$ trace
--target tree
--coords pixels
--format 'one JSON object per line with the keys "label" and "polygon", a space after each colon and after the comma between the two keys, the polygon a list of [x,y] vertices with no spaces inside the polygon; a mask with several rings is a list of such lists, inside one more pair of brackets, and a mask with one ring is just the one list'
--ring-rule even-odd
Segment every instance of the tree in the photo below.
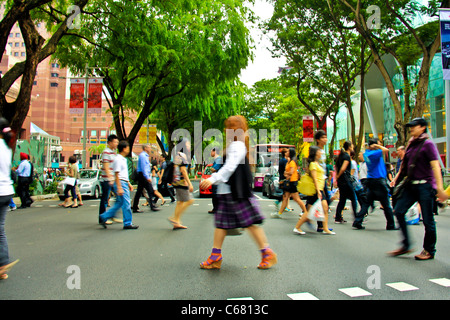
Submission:
{"label": "tree", "polygon": [[323,126],[327,118],[337,111],[341,103],[345,103],[348,110],[351,126],[351,140],[356,142],[355,123],[352,98],[356,77],[361,74],[361,68],[366,68],[369,59],[366,55],[362,55],[361,42],[357,33],[350,29],[341,28],[332,18],[328,9],[320,0],[285,0],[276,2],[274,13],[271,19],[266,25],[267,30],[276,30],[277,37],[274,42],[277,53],[287,57],[289,65],[293,67],[290,72],[292,84],[296,86],[299,100],[314,117],[320,128]]}
{"label": "tree", "polygon": [[[381,29],[374,29],[372,24],[368,22],[361,0],[339,0],[338,2],[327,0],[328,5],[336,20],[341,21],[342,28],[354,27],[361,35],[370,49],[374,60],[374,64],[378,67],[385,82],[395,110],[395,129],[398,135],[398,145],[405,144],[407,135],[405,125],[412,118],[422,116],[426,106],[426,99],[428,91],[429,73],[432,61],[440,46],[440,36],[438,24],[433,22],[419,28],[414,28],[413,20],[419,13],[428,16],[435,16],[438,8],[449,7],[450,1],[428,1],[428,6],[422,5],[415,1],[399,0],[394,1],[386,0],[371,1],[370,4],[383,8],[381,16]],[[404,111],[396,94],[393,81],[382,59],[384,53],[392,55],[399,65],[400,72],[403,78],[405,102]],[[408,66],[413,65],[422,56],[422,61],[416,88],[417,95],[414,104],[410,99],[412,90],[411,83],[408,73]]]}
{"label": "tree", "polygon": [[[94,74],[104,77],[104,82],[117,133],[120,139],[126,139],[132,146],[141,127],[152,113],[166,102],[182,93],[184,98],[196,103],[203,116],[209,117],[212,110],[209,98],[221,83],[232,84],[247,63],[250,55],[248,31],[243,23],[248,12],[240,0],[208,0],[140,1],[131,3],[127,0],[94,2],[90,7],[92,14],[85,16],[81,32],[66,40],[66,44],[57,54],[59,61],[77,73],[83,72],[86,62],[92,67],[99,67]],[[138,115],[130,132],[125,132],[123,123],[126,111],[133,111]],[[233,87],[229,86],[228,94],[232,95]]]}
{"label": "tree", "polygon": [[[7,7],[4,17],[0,22],[0,48],[1,52],[5,51],[9,35],[13,26],[18,22],[26,48],[26,57],[25,61],[17,63],[2,76],[0,80],[0,115],[8,120],[14,132],[19,132],[28,113],[31,100],[31,93],[38,64],[53,54],[62,39],[70,29],[73,18],[72,12],[67,13],[69,6],[69,1],[33,0],[28,1],[7,1]],[[8,102],[5,96],[16,80],[21,78],[20,89],[16,101]],[[49,39],[43,38],[36,29],[36,24],[39,20],[45,23],[51,34]],[[81,10],[86,6],[88,0],[76,0],[72,2]],[[1,1],[2,5],[6,1]]]}

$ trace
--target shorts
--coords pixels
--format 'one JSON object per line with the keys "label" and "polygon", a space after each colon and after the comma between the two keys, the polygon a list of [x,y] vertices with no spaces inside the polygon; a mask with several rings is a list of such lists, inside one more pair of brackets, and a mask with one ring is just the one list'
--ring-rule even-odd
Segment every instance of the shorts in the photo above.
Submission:
{"label": "shorts", "polygon": [[176,188],[176,197],[177,201],[184,202],[190,201],[192,198],[192,196],[188,189],[180,188]]}
{"label": "shorts", "polygon": [[[310,205],[312,206],[318,199],[317,193],[312,196],[307,196],[306,199],[306,206]],[[322,200],[327,200],[326,195],[325,197],[325,192],[322,190],[320,191],[322,195]]]}
{"label": "shorts", "polygon": [[284,192],[291,193],[298,193],[297,187],[298,181],[286,181],[285,183],[285,187],[283,189]]}

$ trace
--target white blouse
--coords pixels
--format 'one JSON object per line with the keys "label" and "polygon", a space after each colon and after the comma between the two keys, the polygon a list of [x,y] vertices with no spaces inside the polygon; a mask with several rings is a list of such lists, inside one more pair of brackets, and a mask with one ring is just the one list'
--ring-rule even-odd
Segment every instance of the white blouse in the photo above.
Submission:
{"label": "white blouse", "polygon": [[220,168],[218,172],[213,173],[209,179],[213,184],[218,186],[217,189],[217,194],[231,194],[231,187],[227,183],[229,179],[235,171],[239,164],[244,164],[247,151],[245,144],[241,141],[234,141],[227,147],[226,152],[226,160],[222,167]]}
{"label": "white blouse", "polygon": [[14,194],[14,190],[13,183],[11,179],[11,171],[12,151],[5,143],[4,139],[0,139],[0,154],[2,155],[0,158],[0,196],[6,196]]}

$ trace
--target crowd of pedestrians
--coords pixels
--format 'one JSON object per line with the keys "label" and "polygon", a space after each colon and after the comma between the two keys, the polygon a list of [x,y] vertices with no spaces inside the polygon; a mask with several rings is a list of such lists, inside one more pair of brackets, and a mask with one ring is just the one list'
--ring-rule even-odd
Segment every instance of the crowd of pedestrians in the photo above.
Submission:
{"label": "crowd of pedestrians", "polygon": [[[320,168],[325,166],[320,146],[326,144],[326,133],[320,129],[315,135],[316,145],[310,147],[306,170],[304,180],[297,175],[287,172],[287,164],[283,176],[279,175],[284,187],[283,205],[277,213],[271,215],[280,218],[292,194],[296,194],[292,199],[299,204],[302,214],[294,229],[294,233],[300,235],[306,234],[300,227],[306,222],[311,223],[313,213],[308,211],[317,200],[321,202],[324,216],[319,222],[318,231],[327,234],[335,234],[328,226],[329,205],[333,199],[332,194],[338,194],[339,198],[333,220],[337,224],[347,223],[342,214],[349,199],[353,216],[352,229],[365,230],[364,219],[368,214],[370,208],[374,209],[374,201],[378,200],[386,220],[386,230],[400,230],[402,237],[402,247],[387,253],[392,256],[397,256],[411,252],[407,223],[405,215],[414,204],[418,203],[425,232],[422,252],[414,257],[418,260],[433,259],[436,251],[436,229],[434,217],[439,204],[447,200],[448,196],[443,187],[443,179],[438,150],[427,133],[428,122],[422,118],[416,118],[407,124],[411,137],[407,145],[397,148],[398,160],[395,171],[391,164],[386,162],[389,150],[377,139],[369,139],[365,149],[358,154],[359,168],[355,158],[354,145],[351,141],[345,141],[334,164],[334,183],[328,180],[329,171]],[[306,210],[303,201],[298,199],[293,186],[298,184],[298,192],[306,196]],[[292,150],[283,150],[283,158],[285,154],[289,164],[295,156]],[[288,167],[298,167],[300,163],[296,162]],[[335,188],[334,192],[326,190],[327,186]]]}
{"label": "crowd of pedestrians", "polygon": [[[279,210],[271,216],[280,218],[292,199],[301,209],[300,217],[293,230],[296,235],[306,235],[301,226],[317,220],[317,231],[325,235],[336,235],[329,226],[330,203],[339,197],[333,221],[338,224],[346,223],[342,213],[349,199],[353,216],[352,228],[359,230],[365,229],[363,222],[375,200],[379,201],[386,220],[386,230],[400,230],[402,241],[401,247],[387,253],[393,257],[411,252],[410,242],[405,214],[415,203],[419,203],[425,232],[422,252],[414,257],[418,260],[433,259],[436,252],[436,229],[434,217],[438,203],[447,200],[448,196],[444,190],[442,174],[437,148],[427,134],[427,121],[418,117],[407,124],[411,137],[407,145],[397,149],[399,157],[395,170],[385,162],[389,150],[376,139],[370,139],[364,149],[356,156],[353,143],[346,140],[334,164],[334,171],[327,166],[324,147],[327,143],[327,135],[322,129],[315,132],[315,145],[310,147],[304,174],[301,169],[302,164],[293,148],[282,151],[280,166],[280,186],[284,191]],[[100,201],[98,223],[106,229],[113,222],[123,223],[123,229],[137,230],[138,226],[133,223],[133,214],[140,212],[139,203],[141,196],[145,196],[151,211],[158,211],[157,203],[160,199],[162,207],[166,202],[160,192],[167,193],[176,206],[168,221],[174,230],[187,229],[181,220],[182,215],[194,201],[192,197],[193,186],[188,173],[189,162],[187,154],[191,153],[190,141],[186,139],[179,140],[173,155],[173,162],[168,158],[160,157],[161,165],[149,159],[150,147],[144,144],[133,178],[129,176],[128,156],[131,150],[127,141],[120,141],[116,135],[110,135],[101,158],[101,179],[102,195]],[[210,256],[199,265],[203,269],[220,269],[223,260],[222,249],[225,238],[237,229],[249,231],[261,254],[259,269],[268,269],[277,263],[277,256],[270,246],[262,225],[264,218],[252,190],[252,175],[249,161],[248,128],[246,119],[241,116],[232,116],[225,121],[225,129],[240,133],[224,148],[222,158],[217,147],[210,153],[214,161],[211,177],[202,181],[199,186],[202,190],[213,186],[213,209],[209,212],[214,214],[215,227]],[[7,272],[17,261],[10,261],[5,231],[5,216],[14,194],[12,175],[14,171],[18,174],[19,184],[18,190],[23,206],[29,206],[28,195],[22,189],[31,170],[27,155],[21,155],[22,163],[13,171],[11,167],[12,151],[10,145],[13,136],[6,119],[0,119],[0,152],[6,156],[0,157],[0,279],[7,279]],[[71,157],[66,171],[67,181],[63,206],[77,207],[76,181],[78,172],[75,157]],[[133,187],[131,180],[137,181],[137,190],[133,200],[131,194]],[[116,196],[115,204],[108,209],[109,197]],[[122,211],[123,221],[117,218],[118,211]],[[304,203],[300,194],[307,195]]]}

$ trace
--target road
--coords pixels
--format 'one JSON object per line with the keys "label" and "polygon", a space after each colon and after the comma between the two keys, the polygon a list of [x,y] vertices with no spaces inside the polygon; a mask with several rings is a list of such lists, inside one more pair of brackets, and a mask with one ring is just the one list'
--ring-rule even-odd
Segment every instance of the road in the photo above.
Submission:
{"label": "road", "polygon": [[[144,206],[144,213],[134,214],[133,222],[141,227],[137,230],[123,230],[121,224],[114,224],[105,229],[97,224],[99,200],[85,200],[83,208],[67,209],[57,207],[58,201],[50,200],[35,202],[32,208],[11,212],[7,217],[6,226],[11,258],[21,260],[9,273],[9,279],[0,282],[0,300],[93,300],[97,299],[146,300],[221,300],[241,298],[260,300],[291,300],[300,299],[339,300],[414,300],[419,299],[448,300],[450,296],[450,209],[442,210],[437,218],[438,241],[436,258],[431,261],[415,261],[412,255],[396,258],[387,257],[386,252],[396,248],[400,240],[400,231],[385,231],[385,219],[380,208],[368,216],[365,230],[352,230],[351,225],[351,211],[345,211],[346,224],[330,224],[337,234],[333,236],[322,235],[305,226],[306,235],[294,235],[292,231],[300,210],[295,203],[290,204],[295,210],[284,214],[283,219],[272,219],[269,214],[275,210],[274,203],[256,191],[262,211],[266,217],[264,227],[271,246],[278,255],[279,263],[269,270],[257,270],[260,254],[255,244],[247,233],[226,238],[223,250],[222,270],[201,270],[198,264],[207,258],[211,250],[213,233],[213,215],[207,213],[211,208],[211,199],[199,199],[196,182],[195,204],[188,209],[182,220],[189,229],[173,231],[167,219],[175,208],[174,204],[164,205],[159,212],[152,212]],[[415,243],[416,254],[420,252],[423,235],[423,224],[409,227]]]}

